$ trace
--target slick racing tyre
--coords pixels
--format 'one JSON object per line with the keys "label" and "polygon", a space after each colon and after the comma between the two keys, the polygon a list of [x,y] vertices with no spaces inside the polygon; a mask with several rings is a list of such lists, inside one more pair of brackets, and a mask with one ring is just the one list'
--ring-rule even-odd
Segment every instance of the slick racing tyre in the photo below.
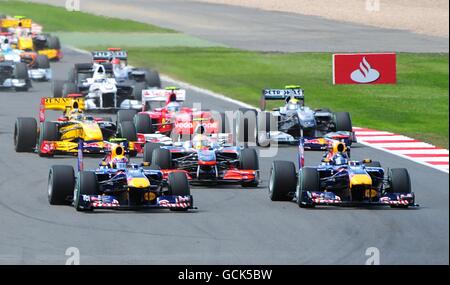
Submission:
{"label": "slick racing tyre", "polygon": [[409,174],[406,168],[393,168],[389,170],[389,175],[390,187],[388,190],[389,193],[398,193],[407,194],[411,193],[411,183]]}
{"label": "slick racing tyre", "polygon": [[273,161],[272,166],[270,171],[269,186],[269,198],[273,201],[290,201],[293,199],[292,194],[296,191],[297,181],[295,165],[294,163],[287,161]]}
{"label": "slick racing tyre", "polygon": [[50,67],[50,62],[47,56],[45,55],[38,55],[36,58],[36,67],[38,68],[45,69],[49,69]]}
{"label": "slick racing tyre", "polygon": [[47,45],[49,49],[53,49],[60,50],[61,48],[61,46],[59,38],[56,36],[49,36],[47,39]]}
{"label": "slick racing tyre", "polygon": [[[158,143],[147,142],[144,146],[143,162],[152,164],[153,151],[156,149],[160,149],[160,148],[162,145]],[[159,165],[154,165],[157,166]]]}
{"label": "slick racing tyre", "polygon": [[62,165],[55,165],[50,168],[48,183],[48,200],[51,205],[65,205],[69,204],[69,198],[73,196],[74,192],[75,182],[74,170],[72,166]]}
{"label": "slick racing tyre", "polygon": [[15,64],[14,73],[14,77],[17,79],[25,80],[25,81],[27,84],[23,87],[16,87],[15,90],[18,91],[28,91],[28,90],[31,86],[31,82],[29,78],[28,69],[26,63],[20,62],[16,63]]}
{"label": "slick racing tyre", "polygon": [[145,82],[134,82],[133,87],[132,96],[134,100],[142,101],[142,91],[146,89],[147,87],[147,83]]}
{"label": "slick racing tyre", "polygon": [[[190,189],[188,180],[186,174],[183,172],[173,172],[168,174],[168,194],[171,195],[186,196],[190,195]],[[186,208],[175,208],[169,210],[174,211],[184,211],[182,212],[189,210]]]}
{"label": "slick racing tyre", "polygon": [[54,98],[58,98],[62,97],[62,90],[65,83],[65,81],[61,80],[52,80],[51,85],[51,87],[53,95]]}
{"label": "slick racing tyre", "polygon": [[120,138],[123,138],[131,142],[136,142],[137,140],[137,135],[135,127],[132,121],[124,121],[119,124],[118,130],[118,134]]}
{"label": "slick racing tyre", "polygon": [[[245,148],[241,150],[239,160],[239,168],[243,170],[259,170],[259,161],[257,153],[255,149]],[[256,176],[254,181],[241,183],[243,187],[254,187],[258,186],[259,182]]]}
{"label": "slick racing tyre", "polygon": [[302,195],[302,192],[307,191],[320,191],[320,179],[319,174],[316,168],[312,168],[306,167],[301,169],[300,169],[298,178],[299,190],[297,202],[298,206],[302,208],[313,207],[312,205],[308,205],[301,202],[305,202],[301,199]]}
{"label": "slick racing tyre", "polygon": [[93,172],[87,171],[83,171],[79,173],[77,185],[75,193],[74,202],[75,209],[78,211],[82,211],[91,210],[93,209],[89,209],[83,208],[80,199],[82,199],[82,195],[96,195],[100,194],[99,191],[98,183],[96,174]]}
{"label": "slick racing tyre", "polygon": [[172,159],[171,152],[167,149],[162,148],[158,148],[153,150],[152,159],[152,165],[157,165],[162,169],[172,169]]}
{"label": "slick racing tyre", "polygon": [[161,82],[159,74],[157,71],[145,69],[144,71],[145,73],[145,82],[147,83],[148,87],[152,87],[161,88]]}
{"label": "slick racing tyre", "polygon": [[154,127],[153,126],[152,121],[148,114],[136,114],[134,117],[134,122],[136,129],[137,133],[146,134],[151,134],[155,133]]}
{"label": "slick racing tyre", "polygon": [[133,120],[138,111],[134,110],[119,110],[117,113],[117,127],[120,123],[124,122],[129,121],[133,122]]}
{"label": "slick racing tyre", "polygon": [[37,138],[37,123],[36,119],[32,118],[17,118],[15,123],[14,134],[14,144],[16,152],[33,152],[36,146]]}
{"label": "slick racing tyre", "polygon": [[350,115],[348,112],[337,112],[333,115],[335,115],[335,125],[336,131],[345,131],[352,132],[352,123]]}

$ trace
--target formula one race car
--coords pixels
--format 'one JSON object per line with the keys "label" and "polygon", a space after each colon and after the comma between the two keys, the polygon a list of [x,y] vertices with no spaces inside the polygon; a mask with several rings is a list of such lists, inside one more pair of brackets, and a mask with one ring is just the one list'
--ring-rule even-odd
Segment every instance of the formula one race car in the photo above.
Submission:
{"label": "formula one race car", "polygon": [[29,78],[29,74],[28,69],[26,64],[22,62],[15,62],[11,60],[6,60],[4,55],[0,51],[0,88],[13,88],[17,91],[27,91],[31,86],[31,82]]}
{"label": "formula one race car", "polygon": [[[170,136],[175,139],[178,139],[178,136],[185,136],[189,138],[201,124],[207,134],[217,133],[223,133],[227,132],[225,125],[225,115],[220,113],[222,124],[218,124],[219,116],[215,117],[212,112],[185,107],[181,106],[186,97],[186,91],[175,87],[168,87],[165,89],[156,89],[144,90],[142,93],[142,102],[143,110],[134,116],[134,120],[137,132],[144,135],[148,134],[152,134],[156,132]],[[128,119],[134,114],[130,113],[131,114],[125,118]],[[152,104],[159,104],[159,106],[152,106]]]}
{"label": "formula one race car", "polygon": [[[128,52],[119,48],[108,48],[107,50],[99,51],[93,51],[92,53],[93,63],[109,64],[111,65],[113,74],[116,81],[121,82],[127,82],[131,85],[137,84],[143,87],[140,89],[154,88],[161,88],[161,83],[159,75],[157,71],[145,68],[135,68],[128,65]],[[141,94],[138,94],[137,100],[141,100],[140,99]]]}
{"label": "formula one race car", "polygon": [[220,134],[206,135],[204,127],[203,130],[198,132],[191,141],[181,142],[177,142],[172,145],[148,142],[144,147],[144,162],[151,163],[151,165],[158,165],[161,169],[166,170],[178,169],[185,171],[188,175],[192,184],[199,184],[235,183],[240,184],[244,187],[256,187],[259,183],[259,160],[255,149],[245,148],[233,146],[231,135],[227,134]]}
{"label": "formula one race car", "polygon": [[41,81],[49,81],[52,77],[52,73],[49,60],[46,55],[40,55],[34,52],[25,52],[11,47],[9,38],[6,36],[0,36],[0,53],[2,53],[6,61],[11,61],[15,63],[23,62],[27,64],[28,70],[28,75],[30,79]]}
{"label": "formula one race car", "polygon": [[139,165],[130,163],[128,157],[125,156],[125,148],[121,145],[114,145],[109,153],[102,161],[98,169],[87,171],[83,171],[82,155],[83,151],[80,147],[78,159],[79,171],[75,178],[73,166],[58,165],[52,166],[49,173],[48,190],[48,200],[51,205],[63,205],[72,204],[79,211],[87,211],[97,209],[127,209],[131,210],[155,208],[163,208],[175,211],[186,211],[190,209],[194,209],[188,181],[185,173],[174,171],[168,173],[165,179],[161,170],[154,167],[149,167],[145,164]]}
{"label": "formula one race car", "polygon": [[417,206],[415,202],[415,195],[411,191],[411,181],[407,170],[403,168],[390,168],[387,175],[379,162],[368,159],[361,161],[353,161],[349,160],[344,143],[336,141],[330,153],[326,155],[318,167],[303,167],[303,160],[302,147],[300,143],[300,171],[296,173],[295,163],[287,161],[273,161],[271,169],[269,183],[269,196],[272,201],[289,201],[295,199],[300,207],[309,208],[322,205],[341,206],[387,206],[404,208]]}
{"label": "formula one race car", "polygon": [[[332,112],[328,109],[318,109],[314,110],[304,105],[304,91],[298,86],[286,86],[286,89],[268,89],[264,90],[261,98],[260,107],[262,111],[257,114],[256,125],[257,133],[255,136],[256,143],[261,146],[268,146],[273,142],[298,145],[300,139],[304,140],[304,149],[323,150],[327,148],[327,141],[320,138],[340,140],[348,145],[357,140],[352,129],[352,123],[349,113],[345,112]],[[241,133],[247,134],[252,128],[245,122],[252,120],[244,120],[242,116],[237,122],[237,136],[241,139],[248,140],[249,135],[242,135]],[[266,105],[266,100],[285,100],[286,103],[284,107],[274,109],[273,112],[264,112]],[[243,112],[251,115],[257,112],[254,110],[245,110]]]}
{"label": "formula one race car", "polygon": [[11,43],[13,48],[28,52],[35,52],[41,55],[45,55],[48,59],[56,61],[62,59],[61,45],[58,37],[47,34],[34,30],[32,20],[21,16],[16,16],[13,18],[6,18],[0,19],[0,30],[4,33],[8,33],[11,37]]}
{"label": "formula one race car", "polygon": [[[16,152],[38,152],[40,156],[45,156],[50,157],[57,154],[78,154],[78,149],[79,141],[83,140],[83,152],[91,154],[101,154],[108,150],[108,140],[118,137],[127,139],[130,143],[131,154],[136,156],[137,152],[134,143],[137,139],[136,132],[132,122],[124,122],[117,126],[112,122],[111,118],[95,118],[84,114],[84,99],[79,97],[71,97],[67,98],[42,98],[41,102],[39,119],[41,124],[38,130],[36,119],[32,118],[17,118],[14,131],[14,142]],[[62,116],[55,121],[45,121],[45,110],[57,110],[65,112]]]}

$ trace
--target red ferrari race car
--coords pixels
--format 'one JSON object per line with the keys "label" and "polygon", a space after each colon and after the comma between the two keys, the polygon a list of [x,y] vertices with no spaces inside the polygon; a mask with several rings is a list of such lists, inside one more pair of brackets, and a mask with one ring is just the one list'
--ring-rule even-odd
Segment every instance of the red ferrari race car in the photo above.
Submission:
{"label": "red ferrari race car", "polygon": [[[133,120],[137,129],[138,137],[139,142],[146,142],[146,135],[151,134],[158,133],[172,137],[175,141],[180,139],[180,137],[186,135],[186,139],[190,139],[194,132],[200,125],[205,129],[205,133],[209,134],[216,133],[226,133],[224,124],[225,120],[220,121],[224,123],[219,124],[219,119],[215,117],[211,111],[201,110],[182,106],[182,102],[186,99],[186,91],[173,87],[169,87],[165,89],[155,89],[143,90],[142,95],[142,101],[143,107],[142,111],[135,115]],[[123,116],[123,112],[121,120],[129,120],[129,117]],[[225,114],[220,114],[221,118],[225,118]],[[217,117],[220,117],[218,112]],[[132,114],[130,111],[128,114]]]}

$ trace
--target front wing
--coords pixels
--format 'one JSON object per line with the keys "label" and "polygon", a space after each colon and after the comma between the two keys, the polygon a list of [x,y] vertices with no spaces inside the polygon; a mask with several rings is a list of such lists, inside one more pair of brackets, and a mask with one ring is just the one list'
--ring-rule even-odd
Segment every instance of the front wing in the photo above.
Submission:
{"label": "front wing", "polygon": [[397,193],[386,193],[376,200],[370,201],[346,201],[342,200],[339,196],[332,192],[322,192],[306,191],[302,191],[299,198],[303,206],[360,206],[380,206],[403,207],[418,207],[419,205],[415,203],[415,197],[414,193],[407,194]]}
{"label": "front wing", "polygon": [[155,198],[157,199],[152,203],[137,205],[120,204],[118,199],[114,196],[104,195],[82,195],[80,198],[79,204],[78,206],[82,209],[86,210],[99,209],[118,209],[128,210],[151,209],[167,209],[180,210],[195,209],[193,205],[193,197],[190,195],[183,196],[171,195],[166,195]]}

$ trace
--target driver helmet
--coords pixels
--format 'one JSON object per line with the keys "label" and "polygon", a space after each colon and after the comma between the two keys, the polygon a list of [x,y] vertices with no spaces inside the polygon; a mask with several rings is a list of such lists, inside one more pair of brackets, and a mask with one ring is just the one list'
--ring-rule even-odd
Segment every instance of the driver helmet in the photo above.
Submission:
{"label": "driver helmet", "polygon": [[129,161],[128,161],[127,157],[123,156],[117,156],[119,157],[114,157],[110,162],[110,167],[114,169],[123,170],[124,170],[127,168],[128,164]]}
{"label": "driver helmet", "polygon": [[120,64],[120,60],[117,58],[113,58],[111,62],[113,65],[119,65]]}
{"label": "driver helmet", "polygon": [[175,102],[170,102],[167,106],[167,107],[168,112],[172,112],[171,113],[180,111],[181,107],[181,104],[178,102],[177,102],[173,101]]}
{"label": "driver helmet", "polygon": [[71,111],[70,116],[71,118],[77,120],[81,120],[83,119],[83,115],[81,111],[80,110],[76,108]]}
{"label": "driver helmet", "polygon": [[295,98],[291,98],[293,99],[290,99],[287,105],[287,109],[290,110],[297,110],[299,108],[300,104],[299,105],[299,100]]}
{"label": "driver helmet", "polygon": [[11,52],[12,50],[11,46],[8,39],[5,37],[6,38],[2,39],[1,46],[1,50],[6,53]]}
{"label": "driver helmet", "polygon": [[348,160],[346,156],[342,153],[338,153],[333,157],[333,161],[335,165],[346,165],[348,164]]}
{"label": "driver helmet", "polygon": [[209,148],[210,144],[207,136],[202,134],[199,134],[194,136],[192,143],[194,149],[200,150]]}

